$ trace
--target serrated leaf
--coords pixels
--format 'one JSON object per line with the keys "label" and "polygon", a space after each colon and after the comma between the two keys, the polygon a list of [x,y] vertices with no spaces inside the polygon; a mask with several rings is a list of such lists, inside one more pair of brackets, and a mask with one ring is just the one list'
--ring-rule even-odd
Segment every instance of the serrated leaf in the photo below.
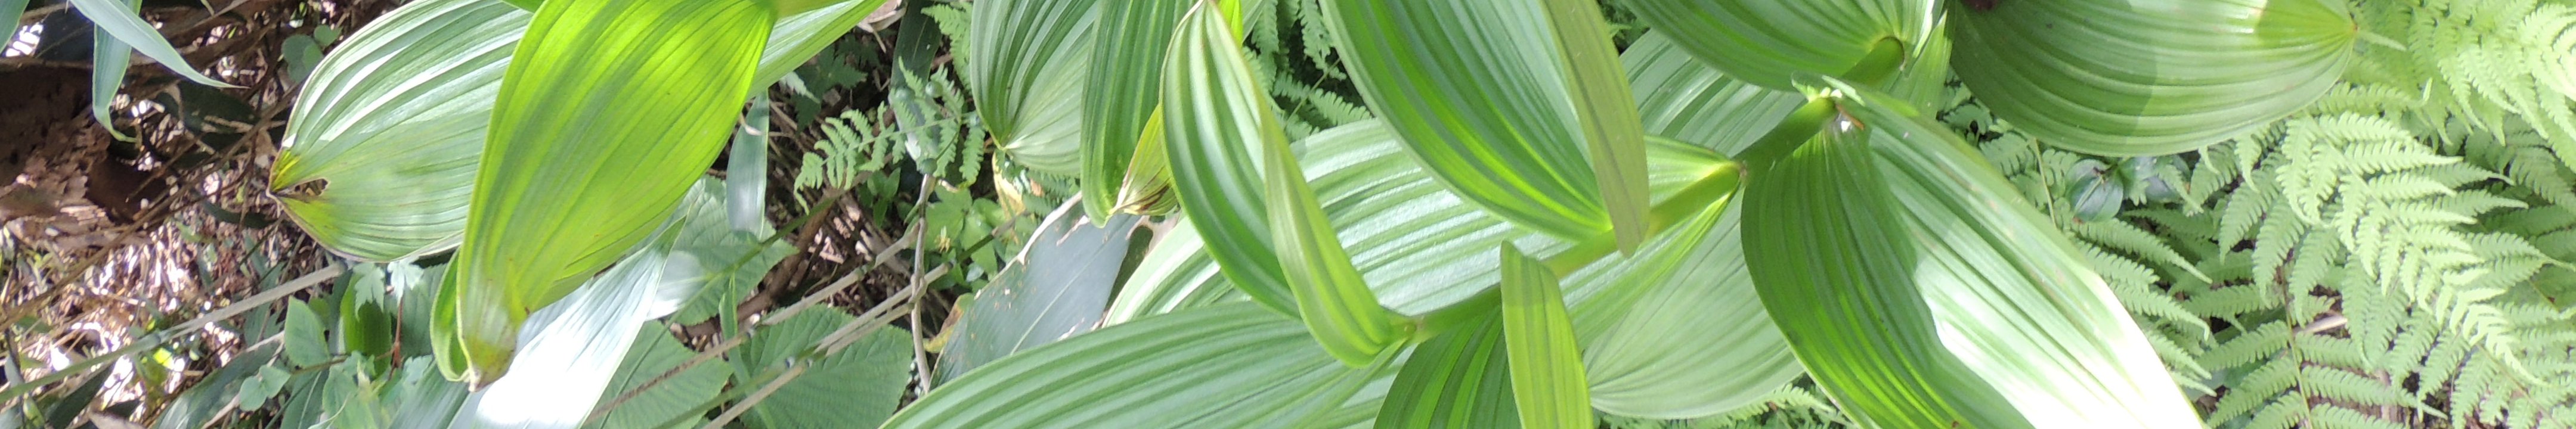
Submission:
{"label": "serrated leaf", "polygon": [[896,411],[896,405],[912,377],[911,334],[899,328],[883,326],[830,355],[817,354],[816,345],[856,318],[836,309],[821,309],[805,312],[768,328],[745,343],[733,359],[737,385],[748,385],[768,367],[804,366],[802,375],[787,382],[743,415],[750,427],[773,428],[818,428],[875,427]]}
{"label": "serrated leaf", "polygon": [[2315,102],[2339,81],[2360,33],[2342,0],[2282,0],[2251,2],[2224,0],[2149,0],[2133,2],[2102,2],[2079,0],[2006,0],[1948,3],[1948,29],[1956,43],[1953,64],[1957,76],[1995,116],[2058,147],[2089,154],[2117,156],[2165,155],[2198,149],[2272,122]]}

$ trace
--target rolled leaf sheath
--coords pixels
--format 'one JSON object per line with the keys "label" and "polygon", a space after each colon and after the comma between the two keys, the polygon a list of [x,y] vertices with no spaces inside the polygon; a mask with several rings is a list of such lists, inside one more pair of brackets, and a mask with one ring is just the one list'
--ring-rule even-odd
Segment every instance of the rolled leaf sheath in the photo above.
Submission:
{"label": "rolled leaf sheath", "polygon": [[767,3],[753,0],[551,0],[539,8],[504,77],[489,130],[458,259],[463,273],[454,303],[457,343],[469,365],[459,377],[482,384],[505,373],[520,323],[533,311],[557,300],[644,239],[724,147],[769,35],[776,13]]}

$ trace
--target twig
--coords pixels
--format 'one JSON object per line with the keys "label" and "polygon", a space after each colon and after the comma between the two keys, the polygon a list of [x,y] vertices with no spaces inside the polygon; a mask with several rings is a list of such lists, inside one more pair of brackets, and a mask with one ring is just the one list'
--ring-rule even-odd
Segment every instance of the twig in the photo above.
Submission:
{"label": "twig", "polygon": [[159,345],[165,341],[214,322],[232,318],[252,309],[337,277],[345,269],[335,264],[199,317],[138,338],[133,342],[108,353],[87,358],[41,377],[0,389],[0,407],[14,406],[20,398],[43,386],[57,382],[74,374],[84,373],[89,369]]}

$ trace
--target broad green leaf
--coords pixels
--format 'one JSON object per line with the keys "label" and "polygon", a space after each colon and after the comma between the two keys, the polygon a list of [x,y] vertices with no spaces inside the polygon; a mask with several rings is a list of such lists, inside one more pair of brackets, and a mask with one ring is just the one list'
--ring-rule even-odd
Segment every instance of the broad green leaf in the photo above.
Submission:
{"label": "broad green leaf", "polygon": [[[1303,168],[1354,263],[1384,305],[1402,314],[1426,314],[1486,290],[1481,287],[1456,287],[1461,284],[1496,284],[1498,262],[1491,249],[1506,241],[1545,256],[1566,249],[1567,244],[1493,218],[1431,179],[1420,164],[1405,155],[1393,131],[1377,120],[1367,120],[1320,132],[1296,143]],[[1122,289],[1105,322],[1114,324],[1140,316],[1240,298],[1238,284],[1222,276],[1204,242],[1187,238],[1202,219],[1189,219],[1169,233],[1174,236],[1151,249]],[[1650,191],[1658,202],[1672,196],[1725,159],[1700,147],[1665,139],[1649,138]],[[1588,286],[1576,285],[1574,295]]]}
{"label": "broad green leaf", "polygon": [[340,349],[352,355],[376,358],[383,358],[392,350],[396,324],[394,317],[386,308],[395,303],[386,296],[387,284],[384,270],[381,266],[369,264],[353,267],[340,284],[342,295],[339,302],[337,331],[333,335],[338,341]]}
{"label": "broad green leaf", "polygon": [[1105,222],[1088,219],[1081,208],[1068,204],[1049,216],[1031,237],[1028,245],[980,291],[975,301],[960,314],[962,318],[948,334],[952,340],[939,356],[937,381],[950,380],[978,366],[1021,351],[1087,332],[1099,325],[1141,217],[1130,214],[1115,215]]}
{"label": "broad green leaf", "polygon": [[506,372],[515,330],[528,313],[559,299],[645,237],[689,189],[727,140],[775,18],[760,2],[749,0],[554,0],[539,9],[504,78],[493,112],[462,244],[458,252],[457,332],[470,368],[463,378],[484,384]]}
{"label": "broad green leaf", "polygon": [[807,62],[882,6],[887,0],[804,0],[810,4],[830,3],[819,7],[792,13],[779,13],[767,46],[761,53],[760,67],[749,87],[756,92],[777,82]]}
{"label": "broad green leaf", "polygon": [[381,402],[385,404],[394,429],[428,429],[447,428],[469,393],[464,384],[446,380],[436,367],[433,357],[421,357],[408,360],[402,365],[399,377],[386,387]]}
{"label": "broad green leaf", "polygon": [[912,378],[912,336],[901,328],[882,326],[832,354],[822,355],[817,345],[857,318],[834,308],[806,311],[761,331],[739,348],[732,359],[737,386],[759,386],[766,382],[759,375],[773,368],[802,367],[801,375],[788,381],[742,416],[750,428],[841,428],[878,426],[896,411],[896,406]]}
{"label": "broad green leaf", "polygon": [[1561,239],[1586,240],[1609,233],[1611,226],[1595,176],[1587,165],[1586,140],[1564,58],[1545,10],[1534,3],[1518,4],[1488,0],[1332,0],[1322,2],[1338,49],[1366,103],[1398,133],[1408,152],[1441,182],[1463,198],[1516,225]]}
{"label": "broad green leaf", "polygon": [[2120,156],[2162,155],[2189,151],[2242,134],[2304,108],[2337,85],[2360,33],[2343,0],[2146,0],[2111,2],[2076,0],[2009,0],[1989,2],[1960,2],[1949,7],[1949,30],[1956,43],[1953,65],[1957,76],[1997,118],[2060,148],[2097,155]]}
{"label": "broad green leaf", "polygon": [[1590,163],[1620,250],[1632,251],[1645,240],[1648,228],[1646,219],[1649,202],[1645,153],[1645,137],[1626,76],[1610,37],[1610,31],[1600,12],[1600,5],[1595,0],[1543,0],[1546,14],[1554,32],[1567,91],[1574,104],[1573,113],[1590,156]]}
{"label": "broad green leaf", "polygon": [[241,383],[234,401],[238,408],[247,411],[256,411],[264,407],[287,383],[292,373],[275,365],[263,365],[258,367],[256,374]]}
{"label": "broad green leaf", "polygon": [[1691,143],[1730,155],[1741,152],[1805,102],[1805,97],[1797,92],[1768,89],[1727,76],[1705,62],[1690,55],[1663,30],[1647,32],[1620,55],[1629,76],[1631,89],[1647,133]]}
{"label": "broad green leaf", "polygon": [[[122,140],[132,139],[116,129],[110,115],[115,97],[124,80],[132,58],[133,48],[117,37],[93,37],[91,97],[92,104],[90,111],[94,120],[113,137]],[[115,13],[122,15],[133,15],[137,10],[141,0],[109,0],[109,4],[116,8]],[[8,34],[10,43],[15,44],[16,35],[14,31]]]}
{"label": "broad green leaf", "polygon": [[1734,78],[1775,90],[1795,90],[1791,79],[1803,74],[1838,76],[1871,75],[1873,84],[1908,58],[1914,58],[1920,45],[1931,39],[1938,9],[1935,0],[1867,0],[1845,1],[1772,0],[1643,0],[1630,3],[1639,18],[1670,38],[1683,49]]}
{"label": "broad green leaf", "polygon": [[1091,69],[1082,85],[1086,87],[1080,108],[1081,120],[1082,184],[1089,212],[1093,218],[1101,218],[1128,202],[1109,197],[1118,196],[1140,139],[1152,125],[1149,116],[1157,109],[1167,47],[1174,37],[1174,26],[1196,1],[1178,0],[1128,0],[1100,2],[1099,20],[1115,24],[1099,26],[1091,42],[1095,43],[1088,63]]}
{"label": "broad green leaf", "polygon": [[1092,29],[1098,13],[1097,0],[980,0],[974,3],[970,19],[968,61],[963,61],[962,83],[974,94],[978,111],[1001,153],[1032,170],[1059,176],[1081,175],[1081,103],[1085,96],[1093,50]]}
{"label": "broad green leaf", "polygon": [[[159,32],[157,28],[144,20],[135,13],[136,0],[67,0],[69,4],[84,17],[89,19],[99,31],[147,57],[160,63],[183,78],[206,85],[223,88],[240,88],[212,78],[197,71],[186,60]],[[10,33],[14,44],[15,33]],[[125,56],[120,52],[113,56]]]}
{"label": "broad green leaf", "polygon": [[1859,419],[1883,427],[2194,427],[2197,419],[2146,340],[2078,252],[1996,172],[1954,135],[1878,95],[1829,81],[1841,94],[1831,126],[1790,156],[1754,174],[1746,199],[1746,254],[1764,304],[1817,382]]}
{"label": "broad green leaf", "polygon": [[1168,428],[1309,427],[1299,422],[1342,405],[1368,382],[1393,376],[1392,352],[1368,368],[1345,367],[1322,349],[1298,320],[1249,303],[1229,303],[1146,317],[1005,357],[935,389],[894,416],[884,428],[1004,428],[1039,427]]}
{"label": "broad green leaf", "polygon": [[1167,109],[1162,126],[1176,196],[1183,212],[1194,220],[1195,229],[1228,279],[1256,301],[1282,312],[1295,312],[1299,303],[1291,290],[1269,220],[1272,216],[1265,181],[1264,151],[1273,146],[1285,146],[1286,139],[1266,93],[1261,89],[1224,20],[1207,12],[1193,11],[1174,34],[1162,75],[1161,102]]}
{"label": "broad green leaf", "polygon": [[[601,419],[583,426],[595,428],[627,428],[648,427],[669,421],[713,398],[723,389],[727,374],[720,362],[707,362],[672,375],[611,409]],[[667,327],[657,323],[648,323],[639,333],[593,409],[608,407],[611,401],[666,374],[684,364],[698,352],[680,345],[668,332]]]}
{"label": "broad green leaf", "polygon": [[1574,429],[1595,427],[1579,346],[1561,294],[1557,286],[1558,277],[1541,262],[1508,244],[1501,246],[1501,306],[1500,317],[1514,401],[1519,413],[1521,425],[1526,427]]}
{"label": "broad green leaf", "polygon": [[[494,0],[420,0],[399,7],[352,35],[324,59],[300,92],[270,181],[289,218],[327,248],[360,261],[381,262],[445,252],[460,242],[474,179],[501,77],[533,14]],[[862,16],[881,0],[867,0],[782,19],[765,53],[757,82],[762,85],[793,69],[848,27],[829,28],[830,23]]]}
{"label": "broad green leaf", "polygon": [[477,427],[572,427],[580,424],[600,400],[618,394],[607,390],[649,321],[673,313],[704,281],[697,255],[674,249],[683,238],[700,230],[729,231],[720,183],[713,179],[702,179],[675,210],[665,212],[663,226],[608,271],[587,282],[567,297],[529,316],[516,341],[517,350],[508,367],[517,369],[472,393],[456,416]]}
{"label": "broad green leaf", "polygon": [[1624,260],[1596,264],[1568,275],[1564,283],[1578,286],[1568,292],[1577,336],[1583,343],[1584,365],[1594,408],[1625,416],[1677,419],[1706,417],[1760,402],[1765,394],[1787,384],[1803,372],[1785,339],[1769,320],[1746,269],[1739,235],[1740,216],[1732,203],[1708,210],[1678,225]]}
{"label": "broad green leaf", "polygon": [[[217,418],[228,404],[237,404],[240,388],[258,376],[262,369],[278,355],[280,348],[275,346],[261,346],[243,350],[217,369],[198,380],[171,399],[151,424],[154,429],[198,429]],[[9,419],[15,416],[0,415],[0,419]]]}
{"label": "broad green leaf", "polygon": [[1440,335],[1420,344],[1407,359],[1386,395],[1373,427],[1384,429],[1411,428],[1468,428],[1511,429],[1521,427],[1514,401],[1499,313],[1489,311],[1465,329]]}

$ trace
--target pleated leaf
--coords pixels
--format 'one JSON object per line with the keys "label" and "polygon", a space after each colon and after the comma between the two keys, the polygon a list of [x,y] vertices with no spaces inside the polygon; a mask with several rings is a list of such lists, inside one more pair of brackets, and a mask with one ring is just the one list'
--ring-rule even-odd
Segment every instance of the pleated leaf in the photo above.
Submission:
{"label": "pleated leaf", "polygon": [[1623,67],[1610,38],[1611,33],[1600,12],[1600,5],[1595,0],[1543,0],[1546,15],[1554,32],[1568,92],[1574,104],[1573,112],[1590,157],[1590,163],[1620,250],[1632,250],[1644,241],[1648,230],[1646,216],[1649,203],[1645,154],[1645,137]]}
{"label": "pleated leaf", "polygon": [[[1325,216],[1295,158],[1284,142],[1274,140],[1262,147],[1265,203],[1271,235],[1280,241],[1279,261],[1297,305],[1298,312],[1327,351],[1350,366],[1364,365],[1402,340],[1408,327],[1399,325],[1394,313],[1383,307],[1355,267],[1329,219]],[[1221,18],[1210,13],[1203,20],[1222,23]]]}
{"label": "pleated leaf", "polygon": [[1342,405],[1368,382],[1392,376],[1391,355],[1360,368],[1346,367],[1324,351],[1298,320],[1249,303],[1230,303],[1147,317],[1013,355],[983,367],[934,390],[898,413],[883,428],[998,428],[1043,427],[1164,428],[1314,427],[1300,422]]}
{"label": "pleated leaf", "polygon": [[1913,117],[1878,94],[1862,95],[1842,84],[1836,121],[1792,155],[1754,174],[1746,199],[1746,254],[1762,300],[1814,379],[1860,420],[1884,427],[2058,428],[2063,427],[2196,427],[2197,418],[2134,323],[2066,239],[1979,156],[1941,126]]}
{"label": "pleated leaf", "polygon": [[1567,74],[1570,70],[1547,11],[1537,3],[1484,0],[1332,0],[1322,2],[1337,47],[1365,101],[1400,135],[1409,153],[1421,161],[1432,175],[1463,198],[1516,225],[1567,240],[1584,240],[1609,233],[1612,227],[1595,176],[1587,165],[1586,136]]}
{"label": "pleated leaf", "polygon": [[[1567,242],[1543,236],[1492,217],[1431,179],[1421,164],[1406,156],[1393,131],[1380,120],[1366,120],[1320,132],[1297,143],[1300,160],[1319,201],[1363,277],[1386,307],[1407,315],[1426,314],[1487,290],[1458,284],[1496,285],[1498,261],[1491,249],[1507,241],[1539,255],[1551,255],[1570,246]],[[1206,243],[1175,237],[1155,245],[1123,286],[1106,321],[1114,324],[1143,315],[1240,298],[1239,285],[1220,274]],[[1666,139],[1648,139],[1649,194],[1658,201],[1671,197],[1725,159],[1705,149]],[[1185,235],[1203,220],[1193,219],[1176,228],[1172,235]]]}
{"label": "pleated leaf", "polygon": [[1593,408],[1624,416],[1676,419],[1707,417],[1756,403],[1767,393],[1787,384],[1804,371],[1764,309],[1747,271],[1739,236],[1739,212],[1731,205],[1712,208],[1684,222],[1627,258],[1613,263],[1600,263],[1566,276],[1567,285],[1594,285],[1587,296],[1569,296],[1576,333],[1583,346],[1584,366]]}
{"label": "pleated leaf", "polygon": [[[1082,186],[1085,194],[1096,197],[1084,199],[1093,218],[1106,218],[1111,211],[1127,205],[1122,193],[1131,161],[1136,159],[1137,148],[1149,127],[1158,126],[1149,120],[1159,104],[1164,58],[1182,14],[1198,2],[1185,0],[1127,0],[1100,2],[1099,19],[1114,25],[1099,26],[1092,38],[1093,46],[1081,107],[1081,132]],[[1137,190],[1129,193],[1144,195],[1155,191]]]}
{"label": "pleated leaf", "polygon": [[1211,256],[1233,284],[1264,305],[1284,313],[1297,310],[1269,223],[1271,214],[1266,200],[1264,152],[1270,146],[1286,147],[1284,132],[1275,118],[1270,101],[1257,82],[1224,20],[1211,13],[1196,12],[1176,33],[1162,74],[1161,103],[1169,109],[1163,118],[1164,142],[1181,211],[1188,215]]}
{"label": "pleated leaf", "polygon": [[1579,347],[1557,283],[1557,276],[1540,261],[1507,244],[1501,247],[1501,322],[1513,395],[1522,427],[1574,429],[1595,427]]}
{"label": "pleated leaf", "polygon": [[1504,349],[1499,313],[1489,311],[1463,329],[1435,337],[1419,345],[1407,359],[1386,394],[1373,427],[1382,429],[1415,428],[1475,428],[1508,429],[1521,427],[1513,400],[1507,353]]}
{"label": "pleated leaf", "polygon": [[974,94],[978,113],[1002,153],[1031,170],[1066,177],[1081,175],[1081,101],[1085,96],[1093,48],[1092,29],[1099,12],[1096,0],[987,0],[974,3],[970,19],[968,60],[962,62],[961,82]]}
{"label": "pleated leaf", "polygon": [[649,226],[671,207],[719,153],[731,131],[775,18],[765,5],[751,0],[554,0],[539,8],[505,75],[494,110],[460,249],[456,300],[458,340],[470,366],[462,378],[485,383],[505,373],[516,326],[530,311],[555,301],[651,232]]}
{"label": "pleated leaf", "polygon": [[1695,144],[1731,155],[1740,152],[1777,124],[1806,100],[1798,92],[1768,89],[1731,77],[1688,53],[1664,30],[1648,31],[1620,55],[1631,82],[1630,86],[1647,133]]}
{"label": "pleated leaf", "polygon": [[[533,14],[496,0],[420,0],[399,7],[349,37],[319,64],[298,97],[270,182],[289,219],[333,252],[364,261],[388,261],[449,251],[460,242],[486,133],[502,76]],[[831,23],[861,18],[883,0],[860,0],[788,18],[773,28],[772,45],[762,53],[760,87],[802,64],[822,43],[836,38],[848,26],[830,27]]]}
{"label": "pleated leaf", "polygon": [[2112,2],[2080,0],[2010,0],[1991,2],[1959,2],[1949,7],[1950,35],[1956,41],[1953,66],[1959,79],[1999,118],[2062,149],[2107,156],[2163,155],[2198,149],[2277,120],[2314,102],[2339,81],[2359,31],[2342,0],[2151,0]]}
{"label": "pleated leaf", "polygon": [[1911,47],[1928,39],[1936,3],[1931,0],[1808,1],[1800,0],[1643,0],[1630,3],[1639,18],[1670,37],[1685,50],[1734,77],[1756,85],[1779,90],[1795,90],[1791,79],[1801,74],[1843,76],[1860,65],[1885,41],[1893,41],[1896,46]]}

